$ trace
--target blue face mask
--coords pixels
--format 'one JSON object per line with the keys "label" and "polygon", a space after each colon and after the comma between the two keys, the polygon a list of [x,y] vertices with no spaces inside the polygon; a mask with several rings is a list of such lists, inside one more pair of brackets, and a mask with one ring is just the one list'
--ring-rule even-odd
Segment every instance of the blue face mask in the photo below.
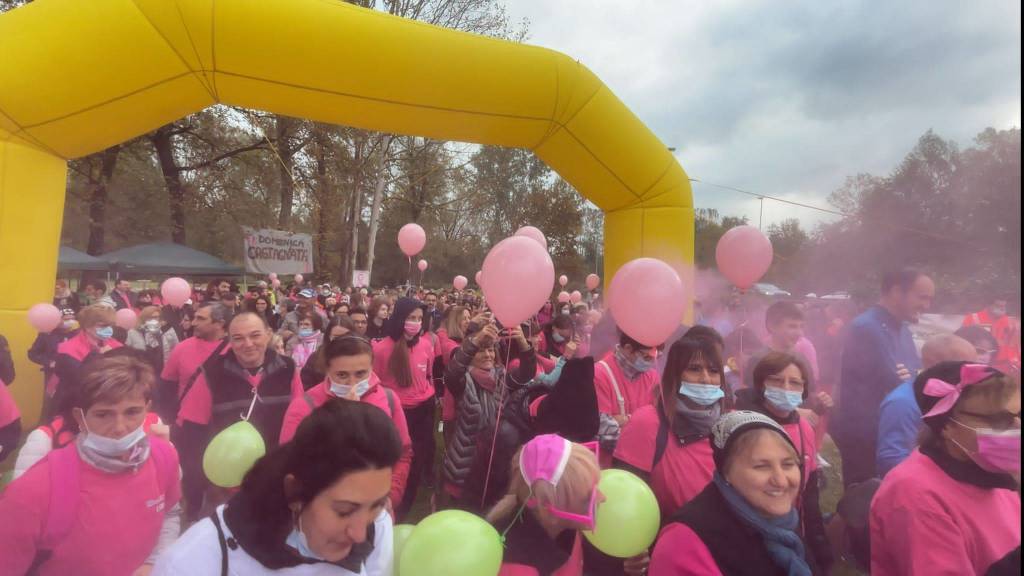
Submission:
{"label": "blue face mask", "polygon": [[95,336],[101,341],[107,340],[113,337],[114,333],[113,327],[108,326],[106,327],[96,328],[94,332]]}
{"label": "blue face mask", "polygon": [[553,332],[552,334],[552,338],[555,343],[561,343],[565,342],[565,338],[557,332]]}
{"label": "blue face mask", "polygon": [[315,332],[313,329],[307,328],[301,328],[298,333],[300,338],[309,338],[314,336]]}
{"label": "blue face mask", "polygon": [[711,406],[721,400],[725,395],[721,387],[717,385],[693,383],[683,381],[680,386],[679,393],[701,406]]}
{"label": "blue face mask", "polygon": [[307,539],[301,528],[301,515],[296,525],[286,539],[286,544],[296,550],[300,556],[310,559],[323,561],[324,559],[313,551],[309,546]]}
{"label": "blue face mask", "polygon": [[642,373],[646,372],[655,368],[656,364],[656,360],[649,360],[643,357],[640,357],[632,361],[632,366],[638,373]]}
{"label": "blue face mask", "polygon": [[[352,385],[340,384],[335,383],[333,380],[330,380],[330,390],[333,395],[342,398],[347,397],[352,390]],[[361,398],[367,392],[370,387],[369,377],[353,385],[355,386],[356,395]]]}
{"label": "blue face mask", "polygon": [[802,392],[796,391],[789,391],[779,388],[765,387],[764,397],[767,402],[780,411],[788,414],[797,409],[803,403],[803,396]]}

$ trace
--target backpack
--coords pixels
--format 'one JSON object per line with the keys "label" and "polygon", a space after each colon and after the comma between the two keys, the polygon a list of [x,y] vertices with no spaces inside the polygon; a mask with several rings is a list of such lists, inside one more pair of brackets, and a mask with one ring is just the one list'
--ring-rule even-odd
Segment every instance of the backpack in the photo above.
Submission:
{"label": "backpack", "polygon": [[[53,550],[70,532],[77,514],[78,499],[80,492],[79,480],[80,474],[80,460],[75,445],[69,445],[64,448],[50,452],[46,457],[50,467],[49,473],[50,485],[49,504],[42,535],[39,541],[37,554],[28,574],[34,574],[37,569],[50,558]],[[160,489],[165,495],[172,485],[180,481],[177,467],[173,466],[174,458],[172,445],[162,439],[150,437],[150,456],[155,466]]]}

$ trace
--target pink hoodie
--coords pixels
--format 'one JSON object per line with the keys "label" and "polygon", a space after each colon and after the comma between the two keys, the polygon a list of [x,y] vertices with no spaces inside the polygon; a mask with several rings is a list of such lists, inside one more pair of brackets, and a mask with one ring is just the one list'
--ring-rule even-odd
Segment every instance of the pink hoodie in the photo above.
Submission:
{"label": "pink hoodie", "polygon": [[373,372],[379,376],[382,385],[393,390],[399,397],[404,408],[413,408],[431,399],[436,392],[431,381],[433,360],[437,356],[433,343],[429,335],[423,335],[409,352],[413,383],[407,388],[400,387],[396,379],[388,369],[388,364],[395,346],[395,341],[388,337],[373,343],[374,360],[373,365]]}
{"label": "pink hoodie", "polygon": [[990,566],[1021,544],[1021,509],[1019,493],[1004,489],[987,489],[955,480],[947,474],[929,457],[916,450],[909,457],[886,475],[872,502],[870,514],[871,544],[871,575],[876,576],[902,575],[921,576],[984,574]]}

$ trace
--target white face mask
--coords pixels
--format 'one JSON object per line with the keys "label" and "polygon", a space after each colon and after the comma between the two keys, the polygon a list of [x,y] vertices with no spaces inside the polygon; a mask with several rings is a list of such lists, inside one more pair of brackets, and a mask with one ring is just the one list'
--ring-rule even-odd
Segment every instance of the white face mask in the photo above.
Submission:
{"label": "white face mask", "polygon": [[[353,385],[340,384],[336,383],[332,380],[330,380],[330,389],[332,394],[338,397],[343,398],[348,397],[352,390]],[[370,381],[368,376],[367,378],[355,384],[355,391],[357,396],[361,398],[366,393],[370,387]]]}
{"label": "white face mask", "polygon": [[83,424],[85,428],[86,434],[82,442],[83,447],[93,451],[102,456],[113,458],[118,458],[130,452],[146,435],[143,424],[127,435],[116,439],[103,436],[90,432],[83,413]]}
{"label": "white face mask", "polygon": [[159,331],[160,327],[160,321],[156,319],[150,319],[152,320],[147,320],[144,324],[146,330],[152,332]]}

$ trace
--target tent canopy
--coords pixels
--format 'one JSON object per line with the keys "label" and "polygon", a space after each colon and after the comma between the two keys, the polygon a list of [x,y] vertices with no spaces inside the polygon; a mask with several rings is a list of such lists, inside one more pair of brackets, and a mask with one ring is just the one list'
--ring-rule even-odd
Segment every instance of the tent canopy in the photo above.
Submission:
{"label": "tent canopy", "polygon": [[104,254],[100,258],[109,264],[112,269],[122,273],[139,274],[178,274],[195,276],[208,275],[240,276],[244,274],[243,268],[228,263],[212,255],[178,244],[164,242],[132,246]]}
{"label": "tent canopy", "polygon": [[105,261],[68,246],[61,246],[59,250],[58,265],[58,271],[62,272],[73,271],[107,271],[110,265]]}

